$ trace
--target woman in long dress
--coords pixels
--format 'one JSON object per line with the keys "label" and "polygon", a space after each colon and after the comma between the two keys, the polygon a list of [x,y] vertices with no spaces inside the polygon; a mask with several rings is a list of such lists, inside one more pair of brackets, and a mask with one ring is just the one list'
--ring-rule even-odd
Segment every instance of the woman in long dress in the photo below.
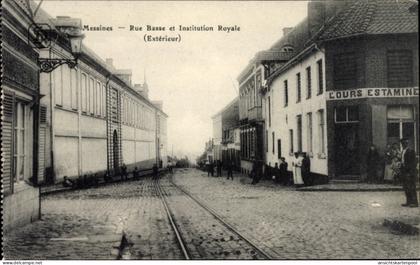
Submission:
{"label": "woman in long dress", "polygon": [[299,155],[299,153],[295,152],[295,157],[292,164],[293,168],[293,177],[294,185],[296,186],[300,186],[304,184],[301,171],[303,156]]}

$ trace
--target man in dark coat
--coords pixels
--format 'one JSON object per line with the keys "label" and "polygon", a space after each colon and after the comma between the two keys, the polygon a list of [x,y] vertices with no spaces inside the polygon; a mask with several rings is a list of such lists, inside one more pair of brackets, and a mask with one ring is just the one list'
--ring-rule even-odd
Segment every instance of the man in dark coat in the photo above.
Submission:
{"label": "man in dark coat", "polygon": [[303,153],[303,157],[301,171],[302,169],[302,175],[305,185],[309,186],[313,185],[312,177],[310,171],[310,159],[307,153]]}
{"label": "man in dark coat", "polygon": [[227,169],[227,179],[231,178],[233,181],[233,162],[228,162]]}
{"label": "man in dark coat", "polygon": [[411,149],[408,145],[408,140],[404,138],[401,140],[402,152],[401,156],[402,158],[401,175],[402,177],[403,187],[406,197],[406,203],[401,206],[408,207],[418,207],[418,202],[416,188],[416,176],[417,178],[416,169],[416,156],[415,151]]}
{"label": "man in dark coat", "polygon": [[217,170],[217,177],[221,177],[222,175],[222,164],[220,160],[217,160],[216,164]]}
{"label": "man in dark coat", "polygon": [[366,163],[367,169],[367,182],[369,183],[373,183],[377,182],[378,178],[377,176],[378,174],[378,170],[379,158],[380,160],[379,154],[375,146],[373,145],[371,145],[368,152],[367,157]]}
{"label": "man in dark coat", "polygon": [[279,168],[279,173],[281,181],[284,185],[289,185],[291,184],[291,180],[289,180],[289,175],[287,171],[288,163],[286,162],[284,157],[281,157],[280,160],[281,162]]}
{"label": "man in dark coat", "polygon": [[127,166],[123,163],[121,167],[121,180],[127,180],[128,174],[127,170]]}
{"label": "man in dark coat", "polygon": [[152,169],[153,173],[153,177],[156,181],[158,179],[159,175],[158,167],[156,163],[154,164],[153,165]]}

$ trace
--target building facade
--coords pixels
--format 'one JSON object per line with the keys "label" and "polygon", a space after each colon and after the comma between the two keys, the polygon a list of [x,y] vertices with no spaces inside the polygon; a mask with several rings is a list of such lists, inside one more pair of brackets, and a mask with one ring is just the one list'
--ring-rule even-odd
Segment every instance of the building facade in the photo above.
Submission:
{"label": "building facade", "polygon": [[240,169],[241,165],[240,147],[240,139],[239,116],[239,99],[238,97],[233,100],[220,111],[212,117],[213,121],[213,125],[214,153],[217,154],[218,159],[215,159],[221,161],[225,168],[228,164],[234,163],[235,168]]}
{"label": "building facade", "polygon": [[37,62],[39,55],[39,49],[33,42],[34,35],[27,30],[34,22],[30,12],[30,7],[19,1],[2,1],[2,69],[1,100],[2,105],[1,120],[1,179],[3,199],[2,208],[3,232],[7,233],[11,229],[22,226],[40,218],[40,209],[39,190],[36,186],[38,175],[38,151],[39,103],[40,94],[39,85],[39,68]]}
{"label": "building facade", "polygon": [[366,160],[369,146],[375,145],[382,155],[387,145],[397,143],[402,138],[408,138],[413,149],[418,153],[418,32],[417,13],[412,11],[417,4],[410,1],[402,1],[398,3],[394,1],[327,1],[323,2],[308,2],[308,17],[279,41],[285,45],[293,42],[290,38],[294,34],[294,45],[286,45],[295,53],[286,63],[272,72],[267,79],[267,87],[262,90],[266,113],[266,162],[274,165],[282,155],[289,163],[289,171],[293,152],[307,152],[311,160],[311,172],[320,179],[351,180],[362,180],[366,178],[367,170]]}
{"label": "building facade", "polygon": [[[71,70],[65,63],[49,73],[41,73],[40,78],[41,92],[44,96],[41,100],[41,113],[45,114],[40,126],[40,152],[39,183],[46,183],[60,182],[66,176],[73,178],[87,174],[103,174],[107,169],[116,174],[124,163],[130,172],[136,165],[139,169],[152,168],[153,164],[164,164],[160,161],[166,160],[166,123],[167,115],[148,98],[148,88],[146,83],[142,85],[132,83],[132,74],[130,69],[115,69],[112,59],[102,60],[94,51],[83,45],[82,53],[79,57],[77,66]],[[41,52],[43,56],[55,58],[71,58],[70,47],[64,40],[59,39],[47,50]],[[52,18],[40,8],[37,17],[37,23],[47,23],[54,27],[54,22],[69,19],[66,17]]]}

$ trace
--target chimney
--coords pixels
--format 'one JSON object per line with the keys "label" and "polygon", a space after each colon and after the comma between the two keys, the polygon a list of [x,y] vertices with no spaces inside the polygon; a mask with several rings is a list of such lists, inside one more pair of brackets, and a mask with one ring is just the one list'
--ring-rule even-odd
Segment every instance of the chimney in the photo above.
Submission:
{"label": "chimney", "polygon": [[310,37],[314,36],[320,29],[324,24],[326,20],[325,16],[326,2],[329,0],[325,1],[312,1],[308,2],[308,25],[309,33]]}
{"label": "chimney", "polygon": [[155,105],[158,109],[163,110],[163,101],[152,101],[153,105]]}
{"label": "chimney", "polygon": [[113,65],[113,59],[111,58],[106,58],[106,64],[111,67],[115,67]]}
{"label": "chimney", "polygon": [[282,29],[283,33],[283,36],[285,36],[294,29],[292,28],[294,27],[286,27]]}
{"label": "chimney", "polygon": [[148,99],[148,88],[146,83],[145,85],[139,84],[134,84],[134,90],[138,92],[141,95],[147,99]]}
{"label": "chimney", "polygon": [[131,69],[118,69],[117,71],[116,69],[115,75],[117,76],[131,86],[132,84],[131,80],[132,76],[132,72]]}

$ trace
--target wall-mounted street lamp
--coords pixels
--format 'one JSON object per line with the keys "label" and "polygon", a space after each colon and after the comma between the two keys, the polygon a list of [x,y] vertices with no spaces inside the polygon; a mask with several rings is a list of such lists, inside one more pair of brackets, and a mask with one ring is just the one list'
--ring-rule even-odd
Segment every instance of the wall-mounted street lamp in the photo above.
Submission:
{"label": "wall-mounted street lamp", "polygon": [[49,58],[38,58],[38,64],[40,67],[40,72],[44,72],[47,73],[51,72],[59,66],[67,63],[70,68],[74,68],[78,62],[78,58],[82,51],[82,41],[85,35],[81,33],[81,21],[82,20],[68,17],[58,17],[52,20],[56,29],[57,30],[52,30],[48,27],[43,27],[37,24],[38,28],[36,30],[42,35],[41,39],[45,42],[46,41],[47,43],[56,42],[61,38],[70,42],[71,54],[72,52],[73,59],[61,58],[51,58],[51,51]]}

